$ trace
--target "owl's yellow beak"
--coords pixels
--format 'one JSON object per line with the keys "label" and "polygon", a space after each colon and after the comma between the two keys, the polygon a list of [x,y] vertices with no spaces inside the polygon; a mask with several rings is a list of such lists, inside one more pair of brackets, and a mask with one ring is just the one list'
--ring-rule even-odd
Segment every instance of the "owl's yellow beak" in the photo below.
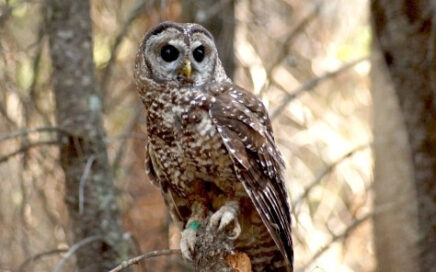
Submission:
{"label": "owl's yellow beak", "polygon": [[185,59],[183,65],[181,69],[181,73],[186,76],[187,79],[188,77],[188,80],[191,76],[192,69],[190,60],[189,59]]}

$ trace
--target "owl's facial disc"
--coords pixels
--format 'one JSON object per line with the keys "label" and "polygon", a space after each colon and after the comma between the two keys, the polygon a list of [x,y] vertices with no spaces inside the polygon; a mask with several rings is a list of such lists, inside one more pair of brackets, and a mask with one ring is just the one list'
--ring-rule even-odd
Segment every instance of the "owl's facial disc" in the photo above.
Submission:
{"label": "owl's facial disc", "polygon": [[164,28],[157,28],[151,31],[147,37],[143,48],[144,58],[152,78],[157,81],[164,82],[177,82],[181,85],[189,84],[190,85],[202,85],[213,77],[214,69],[216,62],[217,55],[213,39],[207,31],[193,24],[180,25],[171,23],[163,23]]}

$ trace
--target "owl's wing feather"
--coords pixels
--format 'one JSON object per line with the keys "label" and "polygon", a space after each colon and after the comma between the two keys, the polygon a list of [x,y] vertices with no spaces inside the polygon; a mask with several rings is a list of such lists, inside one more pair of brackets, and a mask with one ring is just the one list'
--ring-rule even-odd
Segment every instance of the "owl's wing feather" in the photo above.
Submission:
{"label": "owl's wing feather", "polygon": [[281,171],[284,167],[284,163],[274,141],[270,119],[264,106],[254,95],[230,83],[220,85],[220,92],[216,93],[209,109],[209,113],[234,163],[234,169],[238,178],[245,188],[272,237],[291,266],[293,262],[293,254],[291,234],[291,224],[290,211],[284,182]]}

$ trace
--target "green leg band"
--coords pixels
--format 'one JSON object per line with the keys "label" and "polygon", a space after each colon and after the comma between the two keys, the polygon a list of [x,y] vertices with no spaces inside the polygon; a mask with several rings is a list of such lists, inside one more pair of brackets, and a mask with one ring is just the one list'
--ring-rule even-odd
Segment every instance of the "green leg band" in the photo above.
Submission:
{"label": "green leg band", "polygon": [[201,224],[197,221],[193,221],[189,223],[187,227],[188,229],[192,229],[197,230],[200,228]]}

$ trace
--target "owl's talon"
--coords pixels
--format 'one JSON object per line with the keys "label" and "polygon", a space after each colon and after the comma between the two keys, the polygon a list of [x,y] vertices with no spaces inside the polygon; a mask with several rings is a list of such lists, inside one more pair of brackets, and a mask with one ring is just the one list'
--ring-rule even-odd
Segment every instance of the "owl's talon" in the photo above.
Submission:
{"label": "owl's talon", "polygon": [[181,234],[180,247],[181,252],[183,257],[188,260],[192,261],[193,254],[195,246],[197,236],[197,232],[196,230],[191,228],[186,228],[188,229],[183,230]]}
{"label": "owl's talon", "polygon": [[214,230],[221,231],[225,231],[229,230],[228,233],[229,233],[228,238],[233,240],[239,237],[241,231],[241,227],[238,221],[237,215],[238,211],[238,205],[232,202],[222,207],[211,216],[209,220],[208,227],[208,231]]}

